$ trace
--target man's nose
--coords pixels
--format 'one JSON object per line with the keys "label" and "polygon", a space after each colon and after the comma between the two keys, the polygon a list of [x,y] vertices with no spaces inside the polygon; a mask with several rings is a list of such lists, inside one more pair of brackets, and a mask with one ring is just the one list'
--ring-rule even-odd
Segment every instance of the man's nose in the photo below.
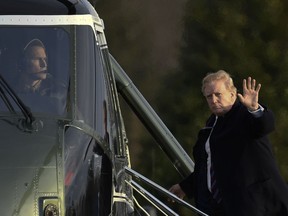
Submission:
{"label": "man's nose", "polygon": [[216,103],[217,99],[218,98],[214,95],[212,95],[211,98],[212,103]]}
{"label": "man's nose", "polygon": [[47,63],[46,59],[42,58],[40,60],[40,65],[42,68],[47,67]]}

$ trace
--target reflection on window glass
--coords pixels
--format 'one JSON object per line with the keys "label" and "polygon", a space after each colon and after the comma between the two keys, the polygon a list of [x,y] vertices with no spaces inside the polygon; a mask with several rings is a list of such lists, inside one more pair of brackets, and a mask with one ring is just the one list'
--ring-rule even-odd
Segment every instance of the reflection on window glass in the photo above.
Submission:
{"label": "reflection on window glass", "polygon": [[[66,104],[68,84],[69,60],[69,40],[68,33],[59,27],[40,28],[6,27],[0,29],[0,73],[2,76],[23,102],[32,112],[47,113],[62,115],[66,114]],[[0,106],[1,110],[7,110],[4,100],[0,99]],[[13,103],[8,96],[8,100]],[[2,98],[5,97],[2,93]],[[18,109],[14,106],[16,110]]]}
{"label": "reflection on window glass", "polygon": [[76,57],[77,61],[76,65],[77,69],[77,104],[76,102],[77,110],[77,119],[83,121],[87,124],[95,129],[99,135],[101,135],[108,142],[108,130],[110,118],[110,113],[108,97],[107,93],[108,89],[107,84],[108,82],[106,78],[103,70],[104,66],[100,48],[97,44],[95,38],[94,32],[90,26],[79,26],[76,31],[77,45],[77,50]]}
{"label": "reflection on window glass", "polygon": [[77,63],[76,62],[77,70],[77,105],[76,103],[77,109],[77,118],[84,121],[87,124],[93,127],[94,122],[96,118],[95,107],[96,82],[95,71],[95,40],[94,33],[91,27],[85,26],[79,26],[76,31],[77,45],[77,51],[76,55]]}

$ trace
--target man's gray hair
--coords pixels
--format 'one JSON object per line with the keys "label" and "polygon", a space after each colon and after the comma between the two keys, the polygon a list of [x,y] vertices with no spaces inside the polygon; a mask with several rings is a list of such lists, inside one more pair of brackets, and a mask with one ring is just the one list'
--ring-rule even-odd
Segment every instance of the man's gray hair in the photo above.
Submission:
{"label": "man's gray hair", "polygon": [[219,70],[219,71],[213,73],[209,73],[203,78],[202,83],[202,92],[204,95],[205,88],[207,83],[208,84],[212,82],[215,81],[223,80],[227,89],[228,90],[235,93],[235,94],[237,93],[237,89],[234,85],[233,80],[230,75],[230,74],[223,70]]}

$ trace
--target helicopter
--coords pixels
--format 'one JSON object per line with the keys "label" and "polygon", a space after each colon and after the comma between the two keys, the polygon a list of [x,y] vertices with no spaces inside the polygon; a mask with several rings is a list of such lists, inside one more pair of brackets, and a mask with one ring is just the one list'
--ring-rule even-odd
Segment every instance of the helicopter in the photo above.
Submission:
{"label": "helicopter", "polygon": [[[154,138],[163,151],[169,158],[178,172],[185,177],[193,171],[194,163],[139,91],[109,51],[104,31],[104,22],[98,15],[94,7],[86,0],[0,0],[0,125],[1,129],[0,162],[0,188],[1,192],[0,211],[3,216],[49,216],[132,215],[149,215],[144,209],[142,214],[138,213],[134,193],[139,193],[147,199],[165,215],[179,215],[134,180],[137,179],[152,187],[178,203],[201,215],[205,214],[131,168],[129,149],[130,144],[128,141],[119,101],[121,95]],[[38,74],[32,73],[32,62],[46,69]],[[39,48],[43,56],[32,56],[35,47]],[[28,86],[27,80],[33,80],[34,85]]]}

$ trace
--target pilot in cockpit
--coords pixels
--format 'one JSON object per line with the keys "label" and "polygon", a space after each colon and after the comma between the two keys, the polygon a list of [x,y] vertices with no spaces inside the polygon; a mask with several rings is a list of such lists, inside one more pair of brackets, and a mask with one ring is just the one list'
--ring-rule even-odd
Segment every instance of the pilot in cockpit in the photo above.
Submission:
{"label": "pilot in cockpit", "polygon": [[40,39],[35,38],[29,41],[26,45],[23,50],[22,56],[18,68],[18,79],[16,88],[16,92],[26,105],[33,111],[55,112],[59,114],[63,112],[66,102],[67,86],[61,83],[57,82],[48,71],[48,58],[44,44]]}
{"label": "pilot in cockpit", "polygon": [[19,82],[17,87],[20,92],[36,92],[42,95],[47,94],[47,89],[50,83],[45,83],[49,80],[48,67],[48,60],[45,47],[41,40],[37,39],[33,39],[28,42],[23,51],[23,55],[19,65]]}

